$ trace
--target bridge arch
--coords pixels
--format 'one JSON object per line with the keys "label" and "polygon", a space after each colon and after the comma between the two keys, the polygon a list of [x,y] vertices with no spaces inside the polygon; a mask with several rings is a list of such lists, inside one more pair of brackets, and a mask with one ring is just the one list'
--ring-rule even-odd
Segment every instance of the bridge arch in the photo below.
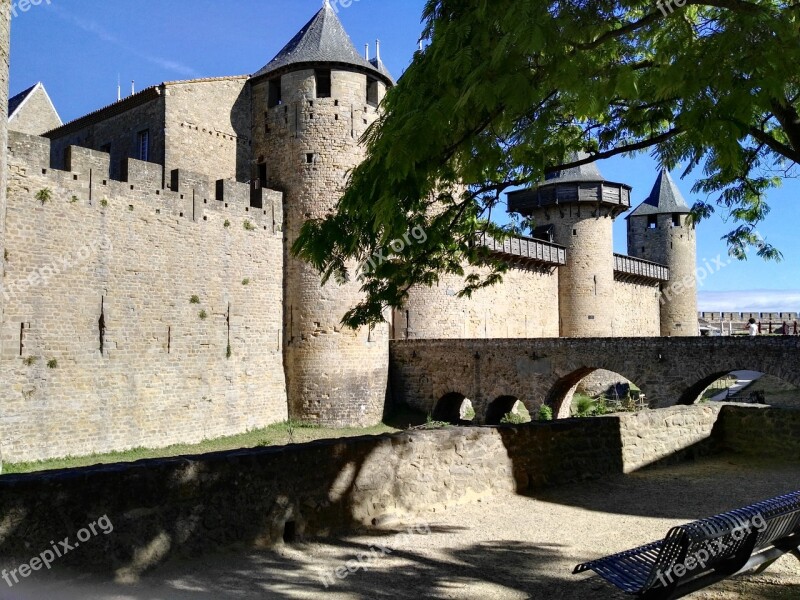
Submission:
{"label": "bridge arch", "polygon": [[[748,368],[736,368],[713,371],[702,376],[694,383],[688,387],[681,393],[678,404],[685,405],[690,405],[699,402],[704,391],[715,382],[729,374],[737,372],[748,371],[755,373],[760,373],[762,377],[767,376],[785,383],[796,388],[800,387],[800,377],[793,373],[788,373],[779,369],[765,368],[762,366],[753,369],[752,365]],[[751,388],[748,386],[739,393],[746,393]],[[755,387],[759,387],[758,380]],[[733,401],[743,401],[740,399]]]}
{"label": "bridge arch", "polygon": [[499,425],[505,415],[513,411],[516,403],[520,401],[517,396],[509,395],[504,395],[497,398],[488,405],[485,413],[484,422],[487,425]]}
{"label": "bridge arch", "polygon": [[463,418],[466,403],[472,409],[472,402],[465,395],[458,392],[451,392],[442,396],[436,403],[433,409],[431,416],[432,420],[447,422],[453,424],[462,424],[470,419]]}
{"label": "bridge arch", "polygon": [[622,378],[632,382],[637,382],[637,378],[629,376],[619,372],[617,368],[605,366],[603,367],[587,367],[583,366],[578,368],[557,380],[550,388],[545,397],[545,404],[552,408],[554,419],[563,419],[571,417],[572,400],[581,382],[593,373],[599,370],[606,370],[616,374]]}

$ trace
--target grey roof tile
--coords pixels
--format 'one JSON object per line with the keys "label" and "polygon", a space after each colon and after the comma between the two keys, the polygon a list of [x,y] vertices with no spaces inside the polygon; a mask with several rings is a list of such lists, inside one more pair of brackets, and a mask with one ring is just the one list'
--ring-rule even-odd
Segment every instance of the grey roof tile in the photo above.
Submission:
{"label": "grey roof tile", "polygon": [[[545,179],[546,183],[587,182],[601,182],[605,180],[595,163],[589,163],[576,167],[574,167],[548,174]],[[567,162],[572,162],[590,157],[587,153],[583,152],[572,153],[567,159]]]}
{"label": "grey roof tile", "polygon": [[689,213],[690,209],[677,186],[666,169],[662,169],[648,198],[631,213],[628,217],[658,214],[675,213]]}
{"label": "grey roof tile", "polygon": [[359,54],[330,3],[326,1],[323,7],[272,60],[253,76],[259,77],[296,64],[315,63],[342,63],[359,67],[377,74],[393,83],[392,79],[385,67],[376,66]]}

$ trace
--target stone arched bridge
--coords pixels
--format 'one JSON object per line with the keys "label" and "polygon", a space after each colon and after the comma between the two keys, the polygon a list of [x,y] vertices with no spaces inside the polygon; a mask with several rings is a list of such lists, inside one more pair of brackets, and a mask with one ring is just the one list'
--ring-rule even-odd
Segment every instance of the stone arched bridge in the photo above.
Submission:
{"label": "stone arched bridge", "polygon": [[773,375],[800,387],[800,337],[698,337],[690,338],[490,339],[393,341],[391,345],[392,396],[428,413],[447,411],[446,403],[460,402],[465,397],[472,401],[477,422],[493,421],[495,416],[507,412],[519,398],[534,415],[543,403],[549,404],[560,419],[569,416],[571,399],[577,385],[584,377],[598,369],[613,371],[635,383],[646,396],[652,408],[694,403],[705,388],[722,376],[734,370],[753,370]]}

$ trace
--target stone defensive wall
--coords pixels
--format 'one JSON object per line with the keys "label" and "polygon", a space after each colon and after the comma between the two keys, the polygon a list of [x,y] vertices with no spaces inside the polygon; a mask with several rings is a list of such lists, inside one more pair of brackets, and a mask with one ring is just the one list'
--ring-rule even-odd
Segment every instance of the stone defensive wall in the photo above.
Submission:
{"label": "stone defensive wall", "polygon": [[140,446],[157,447],[239,433],[287,419],[287,406],[281,347],[283,283],[282,194],[268,190],[251,191],[248,185],[229,180],[208,181],[204,176],[182,170],[164,171],[160,165],[128,159],[122,182],[109,177],[109,155],[73,146],[66,155],[67,170],[50,169],[50,142],[46,138],[10,133],[8,201],[5,247],[6,269],[0,301],[3,311],[0,357],[0,446],[3,460],[16,462],[127,449]]}
{"label": "stone defensive wall", "polygon": [[748,442],[762,457],[797,456],[782,447],[788,436],[800,433],[800,412],[719,405],[671,408],[643,413],[498,427],[453,428],[341,440],[329,440],[281,448],[265,448],[0,478],[0,567],[12,568],[59,540],[106,516],[114,526],[110,535],[99,535],[58,561],[86,572],[99,571],[115,575],[118,581],[134,580],[138,575],[169,558],[215,552],[230,546],[264,548],[312,536],[424,517],[427,513],[503,492],[530,493],[550,486],[599,478],[725,450],[740,451],[744,429],[759,433]]}
{"label": "stone defensive wall", "polygon": [[579,383],[588,375],[600,369],[618,374],[637,385],[646,396],[651,408],[662,408],[678,404],[692,404],[711,383],[732,371],[749,370],[770,374],[796,386],[800,385],[800,340],[796,337],[754,337],[651,338],[411,340],[393,341],[390,348],[392,389],[395,401],[405,403],[420,411],[457,421],[460,399],[467,398],[472,402],[478,423],[484,423],[487,415],[496,413],[496,408],[520,399],[534,416],[542,404],[550,405],[558,418],[569,417],[572,397]]}

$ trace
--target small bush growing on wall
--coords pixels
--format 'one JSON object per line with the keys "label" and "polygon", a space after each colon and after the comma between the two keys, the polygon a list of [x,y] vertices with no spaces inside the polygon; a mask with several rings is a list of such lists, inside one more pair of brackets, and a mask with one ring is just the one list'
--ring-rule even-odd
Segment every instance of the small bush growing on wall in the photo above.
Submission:
{"label": "small bush growing on wall", "polygon": [[201,310],[199,313],[199,318],[202,320],[206,320],[208,317],[208,315],[206,311],[205,310]]}
{"label": "small bush growing on wall", "polygon": [[109,203],[107,199],[106,198],[102,198],[100,202],[101,206],[105,208],[106,207],[107,207]]}
{"label": "small bush growing on wall", "polygon": [[246,286],[250,284],[250,279],[248,278],[246,278],[242,280],[242,285]]}
{"label": "small bush growing on wall", "polygon": [[32,366],[38,359],[38,357],[34,356],[27,356],[23,361],[23,363],[27,366]]}
{"label": "small bush growing on wall", "polygon": [[52,199],[52,192],[49,188],[45,188],[36,193],[36,199],[40,201],[44,205]]}
{"label": "small bush growing on wall", "polygon": [[226,219],[224,222],[224,226],[225,228],[229,228],[231,224],[229,220]]}
{"label": "small bush growing on wall", "polygon": [[54,358],[49,360],[47,364],[48,368],[53,369],[57,369],[58,365],[57,359]]}
{"label": "small bush growing on wall", "polygon": [[243,224],[245,230],[247,231],[251,231],[255,230],[255,226],[248,220],[245,220]]}
{"label": "small bush growing on wall", "polygon": [[192,295],[190,299],[190,304],[200,304],[200,299],[198,295]]}
{"label": "small bush growing on wall", "polygon": [[538,421],[553,421],[553,412],[551,407],[547,405],[542,405],[539,410],[538,417]]}
{"label": "small bush growing on wall", "polygon": [[70,200],[70,203],[77,203],[79,199],[78,198],[76,195],[73,195]]}

